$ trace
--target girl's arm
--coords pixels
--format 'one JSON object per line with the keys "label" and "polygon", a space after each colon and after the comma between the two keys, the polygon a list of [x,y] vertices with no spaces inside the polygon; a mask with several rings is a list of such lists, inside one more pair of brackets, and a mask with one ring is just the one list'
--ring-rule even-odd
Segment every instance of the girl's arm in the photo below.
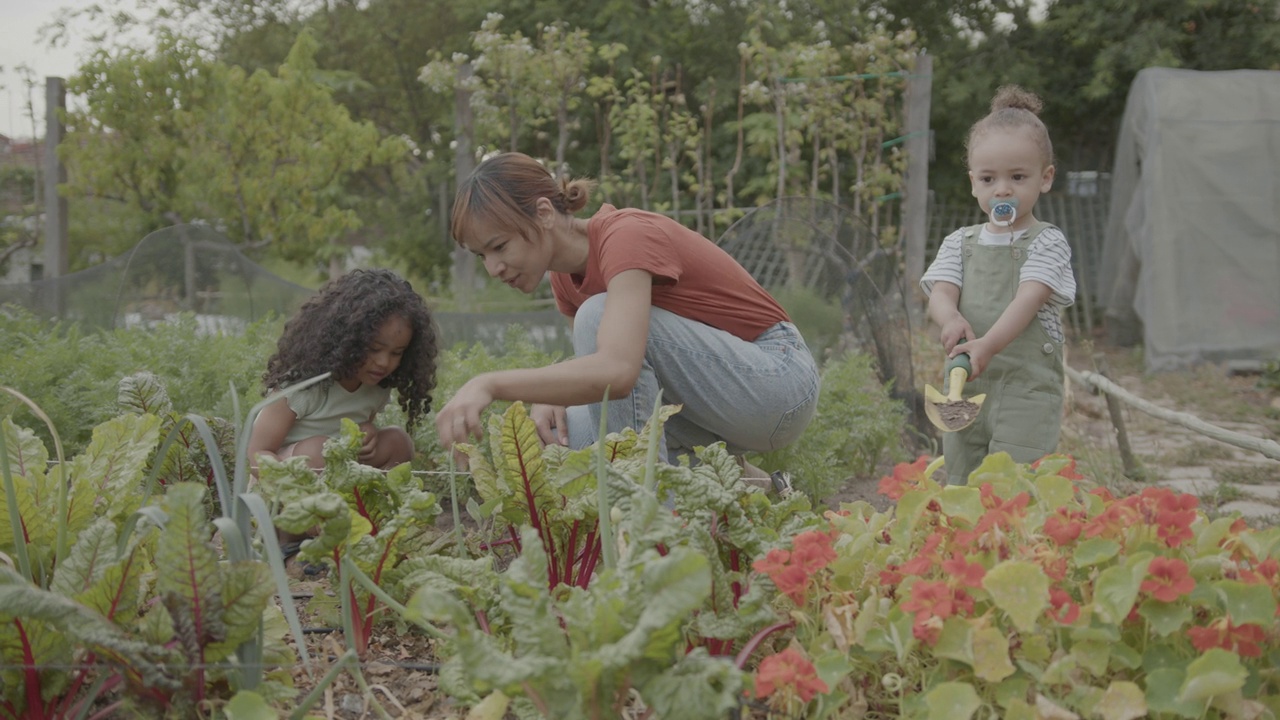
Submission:
{"label": "girl's arm", "polygon": [[264,455],[275,459],[297,417],[283,398],[262,409],[253,424],[247,450],[250,467],[256,470],[257,464],[257,456]]}
{"label": "girl's arm", "polygon": [[564,406],[580,405],[601,401],[608,387],[610,398],[624,397],[630,393],[640,373],[648,336],[651,305],[652,276],[644,270],[634,269],[621,272],[609,281],[604,312],[598,333],[596,352],[540,368],[514,369],[481,374],[469,380],[437,414],[436,423],[442,445],[449,447],[456,442],[464,442],[468,436],[481,437],[480,413],[494,400],[520,401]]}
{"label": "girl's arm", "polygon": [[1006,347],[1035,319],[1039,310],[1048,300],[1052,292],[1050,287],[1038,281],[1024,281],[1019,284],[1015,297],[1005,309],[986,335],[981,338],[955,346],[948,357],[968,352],[973,370],[971,378],[978,377],[992,358]]}

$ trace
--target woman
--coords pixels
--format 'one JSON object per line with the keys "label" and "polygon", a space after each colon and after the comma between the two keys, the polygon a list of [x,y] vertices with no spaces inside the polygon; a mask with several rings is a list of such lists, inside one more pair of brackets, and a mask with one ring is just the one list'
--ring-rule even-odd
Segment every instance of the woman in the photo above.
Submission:
{"label": "woman", "polygon": [[572,320],[574,358],[545,367],[491,372],[472,377],[437,414],[436,426],[443,446],[482,436],[481,413],[493,400],[526,401],[543,442],[582,448],[597,440],[602,399],[608,392],[608,432],[644,426],[660,390],[664,404],[682,404],[682,410],[667,422],[661,457],[670,461],[696,447],[724,440],[731,453],[774,450],[795,441],[815,413],[819,386],[817,366],[803,339],[780,305],[729,255],[702,236],[659,214],[604,205],[589,220],[574,217],[587,203],[593,182],[555,178],[535,160],[520,153],[507,153],[485,161],[461,184],[453,208],[451,231],[456,241],[481,257],[488,273],[520,291],[532,294],[548,271],[559,309]]}

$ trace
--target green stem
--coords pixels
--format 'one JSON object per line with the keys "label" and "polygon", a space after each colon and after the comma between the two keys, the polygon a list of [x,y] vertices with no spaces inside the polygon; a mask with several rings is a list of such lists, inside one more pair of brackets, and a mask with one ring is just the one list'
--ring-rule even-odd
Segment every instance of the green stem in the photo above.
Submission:
{"label": "green stem", "polygon": [[[388,607],[407,619],[409,618],[408,608],[398,602],[389,595],[361,570],[349,558],[343,557],[343,564],[344,572],[349,574],[349,578],[360,585]],[[434,626],[421,620],[411,620],[416,625],[423,629],[433,638],[440,639],[447,637],[445,633]],[[341,586],[346,587],[345,580]]]}
{"label": "green stem", "polygon": [[455,556],[463,557],[464,540],[462,530],[458,500],[458,496],[456,484],[456,471],[454,457],[452,452],[449,453],[449,480],[455,540]]}
{"label": "green stem", "polygon": [[602,545],[604,566],[608,571],[616,568],[616,549],[611,524],[611,504],[609,503],[607,490],[608,467],[606,459],[607,408],[609,391],[607,387],[601,405],[601,417],[599,429],[596,471],[597,487],[597,509],[599,520],[599,538]]}

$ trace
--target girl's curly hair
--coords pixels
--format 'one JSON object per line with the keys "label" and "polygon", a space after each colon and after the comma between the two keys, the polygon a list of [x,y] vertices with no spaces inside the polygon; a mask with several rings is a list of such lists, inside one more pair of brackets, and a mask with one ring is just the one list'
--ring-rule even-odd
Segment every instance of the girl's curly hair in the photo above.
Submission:
{"label": "girl's curly hair", "polygon": [[263,377],[264,389],[270,392],[326,372],[332,372],[331,381],[352,376],[364,362],[378,330],[386,319],[393,316],[403,317],[412,328],[412,337],[396,370],[382,380],[378,385],[397,390],[400,405],[405,411],[409,431],[429,412],[436,380],[438,345],[432,317],[425,303],[408,282],[387,269],[358,269],[326,283],[314,296],[306,301],[285,325]]}

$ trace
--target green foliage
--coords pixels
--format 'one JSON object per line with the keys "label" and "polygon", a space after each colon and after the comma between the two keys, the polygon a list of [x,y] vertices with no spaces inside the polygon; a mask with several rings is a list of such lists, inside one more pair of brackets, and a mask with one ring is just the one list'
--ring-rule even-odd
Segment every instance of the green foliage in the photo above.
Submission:
{"label": "green foliage", "polygon": [[838,350],[845,325],[845,312],[838,303],[824,298],[812,288],[800,286],[773,288],[772,293],[799,330],[810,350],[820,364]]}
{"label": "green foliage", "polygon": [[784,469],[791,473],[794,485],[818,501],[840,488],[851,477],[872,478],[883,461],[900,459],[901,438],[906,422],[906,410],[902,403],[891,398],[889,388],[881,384],[870,356],[857,353],[847,353],[829,361],[823,368],[817,411],[808,428],[793,445],[760,456],[758,465],[766,470]]}
{"label": "green foliage", "polygon": [[[1198,511],[1195,497],[1152,486],[1124,499],[1090,487],[1067,456],[1050,456],[1029,467],[1001,452],[988,457],[963,486],[940,486],[931,479],[941,461],[903,463],[881,481],[880,491],[897,502],[893,510],[877,513],[865,502],[849,504],[831,518],[835,551],[796,574],[779,562],[757,564],[785,593],[777,610],[796,620],[794,643],[803,648],[825,689],[797,702],[794,681],[781,682],[767,694],[772,708],[789,707],[797,718],[840,717],[836,710],[855,696],[871,716],[934,717],[997,717],[1210,718],[1271,717],[1280,706],[1280,685],[1273,670],[1280,644],[1274,628],[1280,584],[1280,527],[1254,532],[1239,518],[1210,519]],[[792,556],[802,555],[798,536]]]}
{"label": "green foliage", "polygon": [[[87,332],[72,324],[49,324],[14,308],[0,314],[0,345],[7,349],[0,359],[0,385],[15,388],[35,401],[64,433],[63,440],[69,453],[77,452],[87,444],[91,427],[118,414],[118,383],[124,377],[139,371],[151,372],[163,384],[173,407],[208,416],[235,418],[229,391],[233,384],[240,399],[260,397],[261,374],[280,330],[281,320],[268,319],[249,325],[242,335],[215,335],[198,333],[195,320],[190,314],[152,329],[137,328]],[[16,406],[10,398],[0,398],[0,412],[11,413]]]}
{"label": "green foliage", "polygon": [[[547,717],[589,718],[617,714],[633,687],[649,707],[669,718],[718,716],[736,706],[742,676],[729,660],[735,643],[744,642],[771,620],[765,584],[749,587],[744,575],[751,561],[795,533],[818,522],[802,494],[773,505],[762,492],[741,482],[739,467],[720,444],[701,450],[697,467],[659,465],[649,455],[651,441],[675,408],[658,409],[645,430],[614,433],[590,448],[572,452],[561,446],[542,447],[521,403],[490,420],[487,444],[465,447],[484,505],[476,508],[481,520],[493,518],[516,539],[521,555],[499,574],[488,564],[471,563],[469,576],[439,568],[417,575],[424,583],[407,606],[410,619],[425,618],[450,624],[453,638],[441,650],[449,659],[441,675],[447,691],[469,702],[505,706],[509,695]],[[591,573],[590,557],[599,556],[601,544],[616,549],[616,564]],[[606,506],[613,529],[601,521]]]}
{"label": "green foliage", "polygon": [[153,228],[194,219],[219,220],[233,239],[297,261],[327,261],[347,251],[338,241],[361,226],[345,189],[351,175],[368,167],[391,166],[403,161],[409,149],[399,137],[385,137],[371,124],[352,121],[346,108],[334,101],[330,90],[315,80],[317,42],[305,32],[299,37],[276,75],[261,70],[252,73],[205,58],[194,44],[178,36],[160,35],[155,51],[121,50],[117,56],[101,50],[69,84],[69,91],[86,96],[85,110],[70,114],[71,140],[64,148],[70,171],[70,192],[120,199],[147,217]]}
{"label": "green foliage", "polygon": [[1280,391],[1280,358],[1266,363],[1258,381],[1258,386],[1263,389],[1274,391]]}

